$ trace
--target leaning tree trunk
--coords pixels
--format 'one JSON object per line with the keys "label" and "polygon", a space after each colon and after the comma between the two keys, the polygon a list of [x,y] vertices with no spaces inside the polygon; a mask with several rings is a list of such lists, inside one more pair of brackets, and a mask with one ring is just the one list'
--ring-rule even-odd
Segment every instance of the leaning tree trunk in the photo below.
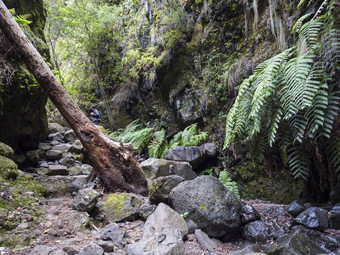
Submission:
{"label": "leaning tree trunk", "polygon": [[89,155],[94,167],[93,174],[99,177],[107,190],[116,191],[124,191],[137,193],[146,195],[148,193],[147,182],[144,173],[139,166],[134,156],[134,151],[132,147],[115,142],[103,135],[85,115],[75,102],[71,98],[55,77],[39,53],[25,35],[8,10],[2,0],[0,0],[0,28],[8,40],[14,45],[32,74],[54,104],[75,132]]}

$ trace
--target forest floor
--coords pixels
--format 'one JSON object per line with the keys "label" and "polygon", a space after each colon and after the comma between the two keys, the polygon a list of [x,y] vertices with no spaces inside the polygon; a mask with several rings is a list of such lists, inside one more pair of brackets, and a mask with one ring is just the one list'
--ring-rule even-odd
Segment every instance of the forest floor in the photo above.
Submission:
{"label": "forest floor", "polygon": [[[66,197],[47,199],[42,201],[42,213],[41,220],[31,225],[27,230],[34,233],[35,238],[32,239],[30,246],[15,250],[11,250],[7,249],[0,252],[0,254],[19,255],[28,254],[35,246],[44,245],[61,248],[70,247],[75,251],[81,252],[85,247],[91,243],[98,243],[101,239],[102,232],[105,228],[105,224],[100,224],[96,227],[92,222],[89,228],[83,229],[79,228],[80,223],[84,218],[84,213],[72,209],[72,198]],[[274,236],[280,235],[280,230],[282,235],[290,228],[293,219],[286,211],[287,205],[281,205],[255,200],[251,200],[246,203],[253,205],[256,210],[260,213],[262,219],[270,228],[272,225],[271,231]],[[240,249],[246,242],[240,238],[233,241],[224,243],[218,240],[213,239],[216,245],[216,248],[213,253],[206,250],[197,242],[193,234],[189,234],[185,244],[185,255],[200,255],[205,254],[210,255],[214,254],[218,255],[227,254],[231,251]],[[127,243],[132,243],[139,240],[142,235],[145,221],[139,220],[127,221],[117,224],[128,233]],[[107,254],[125,255],[125,249],[116,249],[112,252]],[[328,234],[332,236],[340,235],[340,231],[328,230]]]}

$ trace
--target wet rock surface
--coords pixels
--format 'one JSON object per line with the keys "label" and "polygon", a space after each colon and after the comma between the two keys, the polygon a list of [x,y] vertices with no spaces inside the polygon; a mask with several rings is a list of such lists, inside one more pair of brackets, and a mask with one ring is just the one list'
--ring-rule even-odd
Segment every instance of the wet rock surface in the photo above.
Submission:
{"label": "wet rock surface", "polygon": [[[31,151],[30,155],[38,168],[30,169],[30,173],[19,171],[14,163],[15,176],[38,180],[46,189],[46,198],[39,199],[31,192],[27,192],[26,196],[31,198],[39,208],[39,215],[33,216],[29,213],[30,207],[18,208],[14,211],[0,208],[0,227],[7,231],[0,239],[0,254],[20,255],[33,254],[103,254],[155,254],[176,254],[197,255],[248,254],[309,254],[339,254],[340,233],[338,229],[339,205],[329,206],[327,210],[310,205],[302,207],[309,208],[299,213],[295,219],[292,215],[292,205],[279,205],[257,200],[239,202],[229,195],[222,184],[214,177],[204,176],[188,181],[182,179],[175,188],[171,187],[170,196],[174,210],[162,203],[157,207],[151,204],[149,198],[142,197],[127,193],[104,194],[98,181],[87,183],[87,177],[93,168],[89,165],[82,164],[70,150],[76,142],[66,143],[62,132],[62,141],[54,140],[39,144],[40,149]],[[239,236],[232,232],[233,238],[215,232],[226,228],[219,225],[224,216],[217,213],[225,210],[225,204],[234,216],[231,229],[239,231]],[[54,154],[53,150],[62,151],[62,159],[46,159],[47,152]],[[178,162],[177,169],[192,169],[187,162]],[[10,194],[5,193],[0,184],[0,198],[10,200]],[[49,175],[50,168],[61,171],[59,175]],[[172,162],[166,169],[166,175],[175,168],[171,167]],[[185,183],[190,183],[189,187],[175,190]],[[318,227],[311,227],[310,223],[318,222]],[[249,245],[249,241],[259,243],[256,245]],[[171,180],[171,175],[162,178]],[[157,170],[162,169],[156,164]],[[212,215],[215,219],[208,219]],[[240,235],[242,230],[244,239]],[[177,179],[182,177],[175,175]],[[177,201],[178,197],[183,197]]]}

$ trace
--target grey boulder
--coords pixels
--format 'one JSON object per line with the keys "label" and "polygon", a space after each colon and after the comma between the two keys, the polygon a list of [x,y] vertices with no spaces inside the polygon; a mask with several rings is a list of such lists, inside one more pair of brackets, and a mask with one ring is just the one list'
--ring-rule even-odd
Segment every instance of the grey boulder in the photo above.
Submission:
{"label": "grey boulder", "polygon": [[200,147],[196,146],[190,146],[186,147],[182,146],[178,146],[166,151],[164,158],[164,159],[176,161],[184,161],[190,163],[193,169],[196,169],[201,162],[203,161],[205,156],[202,149]]}
{"label": "grey boulder", "polygon": [[158,177],[163,176],[176,175],[180,176],[186,180],[190,180],[195,179],[197,175],[195,173],[192,169],[191,165],[187,162],[178,162],[169,160],[150,158],[148,160],[144,161],[141,163],[141,167],[145,173],[147,178],[152,180]]}
{"label": "grey boulder", "polygon": [[76,210],[81,211],[86,211],[88,212],[92,210],[95,206],[98,201],[99,195],[100,194],[96,191],[90,188],[85,189],[79,190],[77,194],[72,203],[73,206]]}
{"label": "grey boulder", "polygon": [[240,203],[231,192],[229,192],[221,182],[217,178],[210,176],[200,176],[193,180],[182,182],[170,192],[169,197],[175,211],[181,214],[185,213],[187,214],[186,219],[192,219],[208,236],[219,237],[233,233],[240,232],[241,228],[240,219],[241,207]]}
{"label": "grey boulder", "polygon": [[162,203],[160,203],[157,207],[154,213],[150,215],[145,224],[142,239],[141,241],[136,243],[127,245],[126,250],[128,255],[155,255],[153,254],[162,255],[183,255],[185,251],[184,243],[183,238],[188,232],[186,224],[182,216],[177,213],[168,206]]}
{"label": "grey boulder", "polygon": [[123,238],[126,236],[126,232],[121,229],[118,225],[110,225],[106,227],[102,234],[102,239],[105,241],[112,241],[114,246],[118,247],[116,248],[121,248],[125,247],[126,244],[126,240]]}
{"label": "grey boulder", "polygon": [[169,176],[165,176],[159,177],[153,181],[153,183],[149,193],[150,202],[154,204],[158,204],[162,202],[167,203],[168,202],[169,194],[173,188],[174,188],[180,183],[186,180],[181,177],[176,175],[171,175]]}

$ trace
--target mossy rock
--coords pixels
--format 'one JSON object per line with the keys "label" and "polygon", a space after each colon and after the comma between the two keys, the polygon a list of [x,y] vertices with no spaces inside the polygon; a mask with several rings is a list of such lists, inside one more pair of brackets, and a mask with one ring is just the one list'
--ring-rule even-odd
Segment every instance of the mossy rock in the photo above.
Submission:
{"label": "mossy rock", "polygon": [[0,156],[0,176],[4,178],[5,179],[15,179],[18,175],[18,167],[13,160],[10,159],[2,156]]}
{"label": "mossy rock", "polygon": [[17,248],[27,246],[29,245],[31,240],[31,236],[28,234],[22,234],[14,233],[5,236],[1,239],[0,240],[0,246],[8,247],[13,248]]}
{"label": "mossy rock", "polygon": [[105,214],[106,216],[110,221],[117,222],[125,220],[133,220],[136,216],[139,208],[141,204],[141,200],[136,194],[130,193],[113,193],[115,194],[111,194],[106,198],[105,205]]}
{"label": "mossy rock", "polygon": [[290,173],[289,169],[281,169],[278,175],[269,178],[268,174],[263,166],[259,164],[246,163],[235,168],[234,171],[238,177],[242,180],[238,182],[242,199],[259,199],[273,202],[277,203],[288,204],[295,200],[303,201],[307,201],[306,183],[302,181],[294,180]]}
{"label": "mossy rock", "polygon": [[8,157],[12,157],[14,154],[14,150],[9,146],[5,144],[0,142],[0,156]]}

